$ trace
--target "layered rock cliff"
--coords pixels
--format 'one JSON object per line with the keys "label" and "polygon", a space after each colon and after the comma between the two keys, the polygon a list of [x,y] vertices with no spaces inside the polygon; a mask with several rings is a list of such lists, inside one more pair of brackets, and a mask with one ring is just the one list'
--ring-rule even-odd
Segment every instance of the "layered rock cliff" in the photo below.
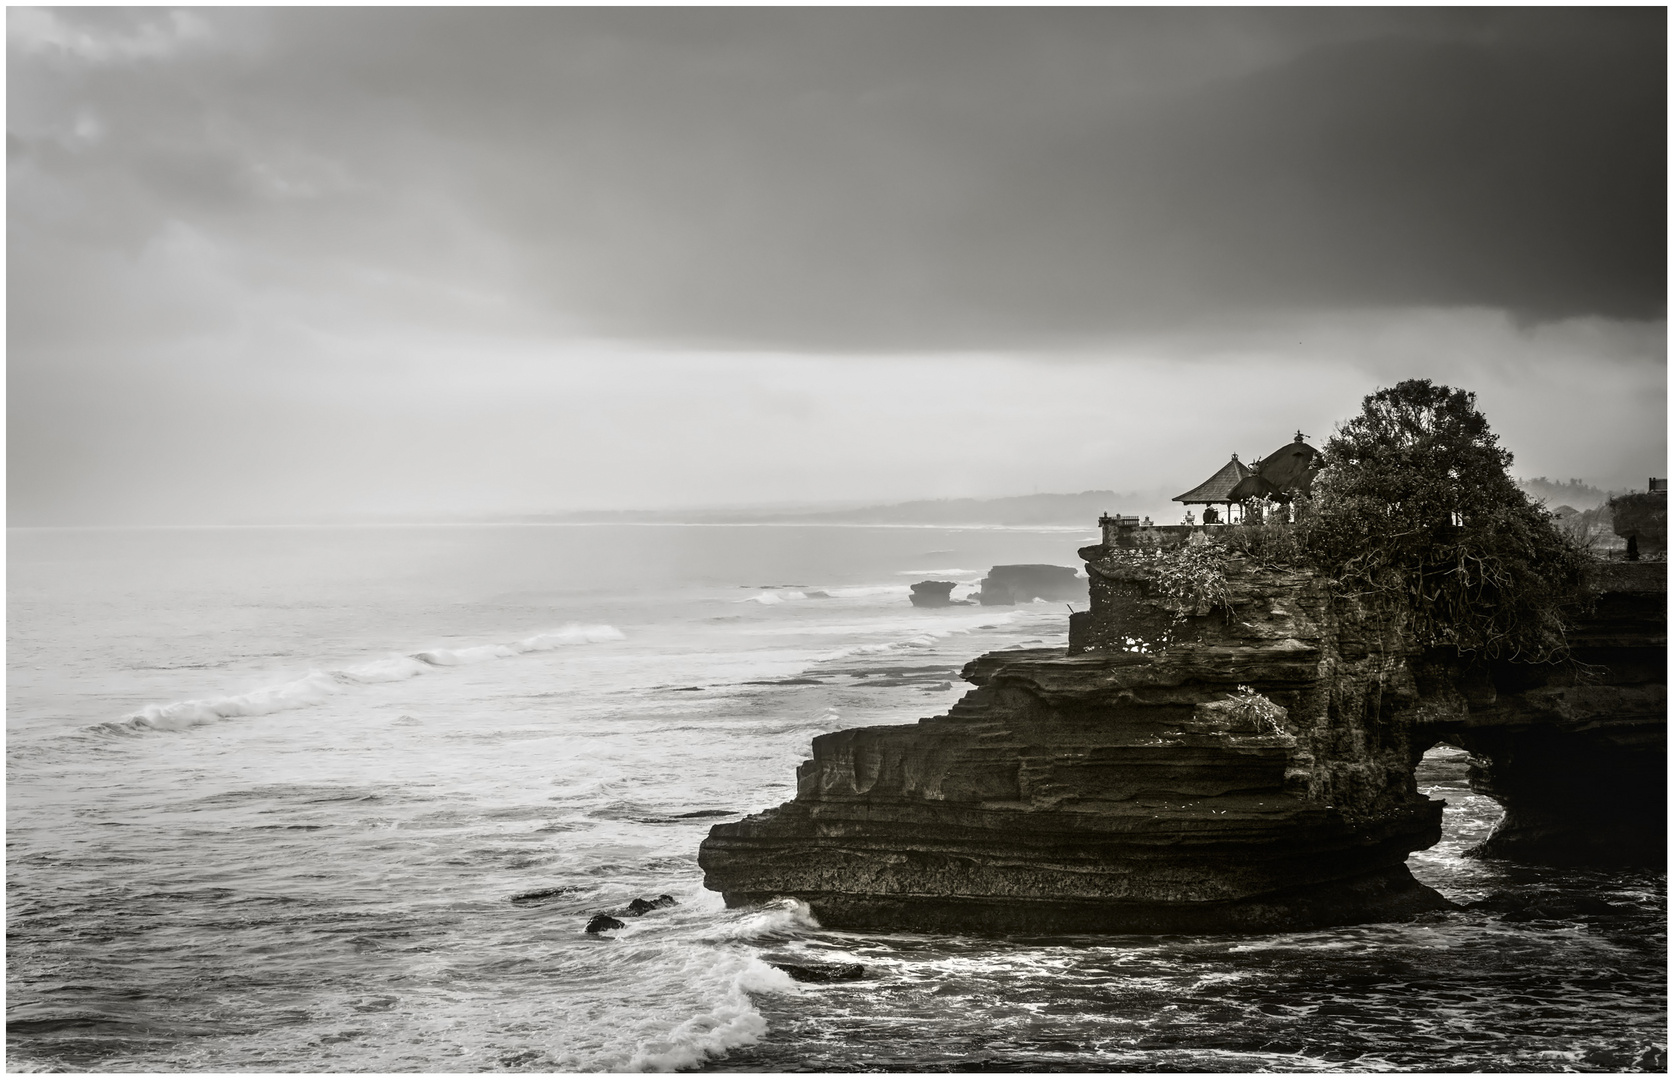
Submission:
{"label": "layered rock cliff", "polygon": [[1113,548],[1088,548],[1092,609],[1072,623],[1071,655],[1043,650],[990,654],[966,667],[974,689],[946,715],[910,725],[856,729],[818,737],[790,804],[712,830],[699,855],[707,881],[733,904],[796,895],[830,925],[951,930],[1160,932],[1276,929],[1401,916],[1446,904],[1407,873],[1404,857],[1439,838],[1441,805],[1417,794],[1410,770],[1416,755],[1400,712],[1416,705],[1416,689],[1398,631],[1336,606],[1324,588],[1304,573],[1236,567],[1227,605],[1215,611],[1180,612]]}
{"label": "layered rock cliff", "polygon": [[[1662,823],[1666,579],[1628,581],[1613,567],[1594,575],[1595,607],[1572,637],[1581,663],[1552,668],[1502,663],[1475,668],[1415,648],[1399,614],[1365,607],[1305,571],[1230,563],[1221,596],[1189,607],[1133,549],[1133,530],[1110,527],[1104,544],[1086,549],[1092,607],[1071,617],[1070,649],[993,652],[964,669],[975,688],[945,715],[907,725],[856,729],[820,736],[798,774],[798,797],[776,809],[714,828],[699,852],[707,883],[734,905],[795,895],[830,926],[999,932],[1203,932],[1269,930],[1397,918],[1448,904],[1406,871],[1405,856],[1439,840],[1442,804],[1418,793],[1412,770],[1427,747],[1445,740],[1475,753],[1473,783],[1509,808],[1486,854],[1561,860],[1644,856]],[[1203,543],[1197,531],[1182,529],[1144,536],[1147,543]],[[1651,825],[1626,826],[1654,807]],[[1623,790],[1604,800],[1612,777]]]}

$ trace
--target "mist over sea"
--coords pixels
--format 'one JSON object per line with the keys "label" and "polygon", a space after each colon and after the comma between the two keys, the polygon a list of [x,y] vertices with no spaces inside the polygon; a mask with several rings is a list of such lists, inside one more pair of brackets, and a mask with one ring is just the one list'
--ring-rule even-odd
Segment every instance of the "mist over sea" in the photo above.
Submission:
{"label": "mist over sea", "polygon": [[[1410,860],[1417,877],[1462,903],[1510,892],[1542,901],[1541,917],[1478,907],[1409,922],[1280,935],[1005,939],[845,933],[821,928],[796,904],[730,912],[702,886],[696,848],[711,825],[787,801],[813,736],[846,726],[909,722],[944,711],[963,693],[958,667],[985,650],[1066,642],[1064,604],[914,610],[907,586],[928,577],[973,584],[992,564],[1030,562],[1075,566],[1089,529],[620,525],[8,530],[8,1070],[141,1071],[995,1070],[1664,1070],[1666,1066],[1666,881],[1663,873],[1533,869],[1463,857],[1500,815],[1466,788],[1463,753],[1439,748],[1420,770],[1421,787],[1448,801],[1444,842]],[[866,979],[825,985],[794,983],[772,960],[862,962]],[[677,901],[603,937],[582,933],[590,916],[667,893]]]}

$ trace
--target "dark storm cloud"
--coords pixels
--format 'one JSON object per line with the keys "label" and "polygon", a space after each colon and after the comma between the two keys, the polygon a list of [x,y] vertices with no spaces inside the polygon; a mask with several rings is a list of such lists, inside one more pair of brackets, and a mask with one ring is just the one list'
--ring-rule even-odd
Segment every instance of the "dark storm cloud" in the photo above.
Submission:
{"label": "dark storm cloud", "polygon": [[1665,459],[1663,11],[1248,9],[12,9],[8,10],[8,505],[12,524],[282,520],[334,515],[535,512],[563,508],[997,495],[1106,487],[1168,496],[1202,477],[1178,456],[1183,437],[1209,455],[1264,453],[1296,428],[1323,433],[1377,385],[1421,375],[1473,388],[1524,469],[1620,486]]}
{"label": "dark storm cloud", "polygon": [[841,350],[1039,347],[1200,320],[1225,311],[1415,305],[1500,307],[1528,318],[1660,316],[1665,296],[1665,13],[1660,11],[742,10],[379,10],[349,11],[54,12],[49,25],[12,16],[9,137],[13,342],[87,334],[81,303],[109,283],[111,307],[142,326],[192,320],[191,299],[137,299],[109,259],[139,260],[161,242],[204,244],[225,275],[266,296],[356,297],[355,318],[471,318],[471,289],[499,298],[491,318],[632,340]]}

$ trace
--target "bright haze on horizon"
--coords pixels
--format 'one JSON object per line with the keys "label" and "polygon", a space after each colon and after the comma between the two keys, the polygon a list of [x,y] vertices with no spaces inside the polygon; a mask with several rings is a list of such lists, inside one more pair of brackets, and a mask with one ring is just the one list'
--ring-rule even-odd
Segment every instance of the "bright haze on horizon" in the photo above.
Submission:
{"label": "bright haze on horizon", "polygon": [[1631,488],[1667,471],[1665,10],[1033,9],[12,9],[8,10],[8,518],[13,525],[182,524],[998,496],[1105,488],[1138,493],[1134,513],[1198,484],[1227,460],[1268,453],[1300,429],[1319,443],[1377,387],[1421,376],[1469,389],[1516,461],[1514,472]]}

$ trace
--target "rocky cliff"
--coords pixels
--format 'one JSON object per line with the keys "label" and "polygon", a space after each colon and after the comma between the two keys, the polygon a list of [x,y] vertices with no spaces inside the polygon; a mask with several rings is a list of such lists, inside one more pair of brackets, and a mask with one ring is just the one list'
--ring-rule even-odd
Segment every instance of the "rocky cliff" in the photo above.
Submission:
{"label": "rocky cliff", "polygon": [[[1188,607],[1115,537],[1081,552],[1089,567],[1091,610],[1072,616],[1070,649],[989,653],[964,669],[974,689],[945,715],[911,724],[836,732],[816,738],[792,803],[713,829],[699,852],[707,883],[734,905],[787,896],[800,897],[830,926],[998,932],[1202,932],[1270,930],[1403,917],[1448,903],[1409,876],[1404,858],[1439,839],[1442,805],[1417,793],[1412,770],[1426,747],[1446,739],[1480,754],[1478,786],[1512,807],[1494,853],[1550,851],[1554,818],[1575,802],[1527,792],[1550,781],[1580,738],[1599,755],[1600,768],[1649,783],[1663,759],[1644,753],[1663,729],[1656,621],[1644,599],[1627,604],[1646,625],[1624,631],[1619,588],[1602,588],[1594,620],[1601,643],[1615,627],[1633,641],[1606,643],[1619,666],[1603,676],[1589,669],[1471,672],[1415,649],[1398,616],[1366,609],[1306,572],[1232,563],[1217,601]],[[1550,731],[1560,713],[1575,739],[1549,744],[1515,736]],[[1620,649],[1641,649],[1631,671]]]}
{"label": "rocky cliff", "polygon": [[1107,548],[1090,548],[1092,610],[1073,624],[1071,654],[1035,651],[990,654],[966,667],[975,688],[947,714],[912,725],[856,729],[820,736],[801,770],[794,802],[713,830],[699,852],[707,883],[736,904],[793,894],[830,925],[950,930],[1162,932],[1272,929],[1394,917],[1446,904],[1406,872],[1405,856],[1439,838],[1441,804],[1418,795],[1411,776],[1414,748],[1397,714],[1416,703],[1416,689],[1395,631],[1336,608],[1325,590],[1302,573],[1239,568],[1225,610],[1180,613]]}

